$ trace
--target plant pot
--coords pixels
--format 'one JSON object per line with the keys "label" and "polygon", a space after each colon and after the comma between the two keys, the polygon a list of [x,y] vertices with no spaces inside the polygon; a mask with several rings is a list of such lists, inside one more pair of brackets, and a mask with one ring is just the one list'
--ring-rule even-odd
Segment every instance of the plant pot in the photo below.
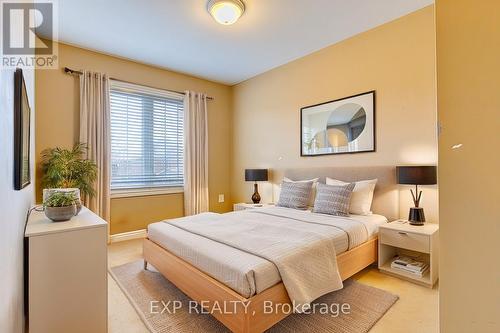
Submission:
{"label": "plant pot", "polygon": [[55,222],[59,222],[66,221],[70,220],[72,217],[76,215],[77,209],[76,205],[74,204],[70,206],[60,207],[45,207],[45,215],[50,219]]}
{"label": "plant pot", "polygon": [[75,204],[76,206],[76,214],[74,215],[78,215],[80,212],[82,208],[82,204],[79,198]]}

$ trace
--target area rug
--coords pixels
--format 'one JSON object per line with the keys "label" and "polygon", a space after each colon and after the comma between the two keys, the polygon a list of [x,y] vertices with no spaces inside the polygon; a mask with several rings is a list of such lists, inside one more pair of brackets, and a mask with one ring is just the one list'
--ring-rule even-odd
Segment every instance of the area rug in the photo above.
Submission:
{"label": "area rug", "polygon": [[[143,261],[136,261],[109,269],[111,274],[130,301],[149,330],[154,333],[231,332],[210,315],[202,312],[200,306],[196,312],[192,301],[150,265],[147,271],[143,270]],[[383,290],[362,284],[350,279],[345,281],[343,289],[326,295],[313,302],[318,305],[313,313],[307,314],[292,314],[268,330],[269,333],[308,332],[329,333],[366,333],[390,308],[398,300],[397,296]]]}

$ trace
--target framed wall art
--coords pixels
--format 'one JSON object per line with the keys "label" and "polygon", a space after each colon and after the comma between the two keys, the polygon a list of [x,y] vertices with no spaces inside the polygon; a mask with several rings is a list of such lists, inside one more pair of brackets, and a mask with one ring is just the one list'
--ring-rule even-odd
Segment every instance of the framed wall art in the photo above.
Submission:
{"label": "framed wall art", "polygon": [[29,185],[31,181],[30,158],[30,124],[31,110],[29,105],[29,101],[24,80],[22,69],[16,69],[14,80],[14,163],[14,186],[15,190],[20,190]]}
{"label": "framed wall art", "polygon": [[356,95],[314,105],[301,108],[300,114],[301,120],[301,156],[312,156],[329,155],[351,153],[374,152],[376,148],[375,123],[375,91],[370,91]]}

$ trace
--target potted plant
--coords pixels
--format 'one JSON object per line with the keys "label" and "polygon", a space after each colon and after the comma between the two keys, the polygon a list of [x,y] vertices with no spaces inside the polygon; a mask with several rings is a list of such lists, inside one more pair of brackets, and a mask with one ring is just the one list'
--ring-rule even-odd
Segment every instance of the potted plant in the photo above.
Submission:
{"label": "potted plant", "polygon": [[[85,144],[81,143],[76,143],[72,149],[64,149],[59,147],[46,149],[41,153],[41,165],[43,173],[42,182],[42,187],[55,189],[60,188],[78,188],[82,194],[91,197],[95,195],[93,184],[97,176],[97,167],[95,163],[83,157],[87,148]],[[77,214],[81,208],[81,204],[79,198],[77,198]]]}
{"label": "potted plant", "polygon": [[77,198],[73,192],[54,192],[43,203],[44,207],[45,215],[50,219],[55,222],[66,221],[71,219],[76,214],[77,210],[76,204]]}

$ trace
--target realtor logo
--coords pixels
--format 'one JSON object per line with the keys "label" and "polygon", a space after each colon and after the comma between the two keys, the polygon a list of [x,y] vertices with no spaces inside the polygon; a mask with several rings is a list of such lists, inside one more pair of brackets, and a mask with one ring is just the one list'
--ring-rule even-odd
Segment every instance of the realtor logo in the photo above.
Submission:
{"label": "realtor logo", "polygon": [[5,68],[24,67],[35,67],[38,69],[49,68],[57,68],[57,48],[54,42],[57,38],[56,13],[56,5],[53,1],[33,2],[9,0],[0,0],[1,5],[2,31],[1,36],[2,52],[1,67]]}

